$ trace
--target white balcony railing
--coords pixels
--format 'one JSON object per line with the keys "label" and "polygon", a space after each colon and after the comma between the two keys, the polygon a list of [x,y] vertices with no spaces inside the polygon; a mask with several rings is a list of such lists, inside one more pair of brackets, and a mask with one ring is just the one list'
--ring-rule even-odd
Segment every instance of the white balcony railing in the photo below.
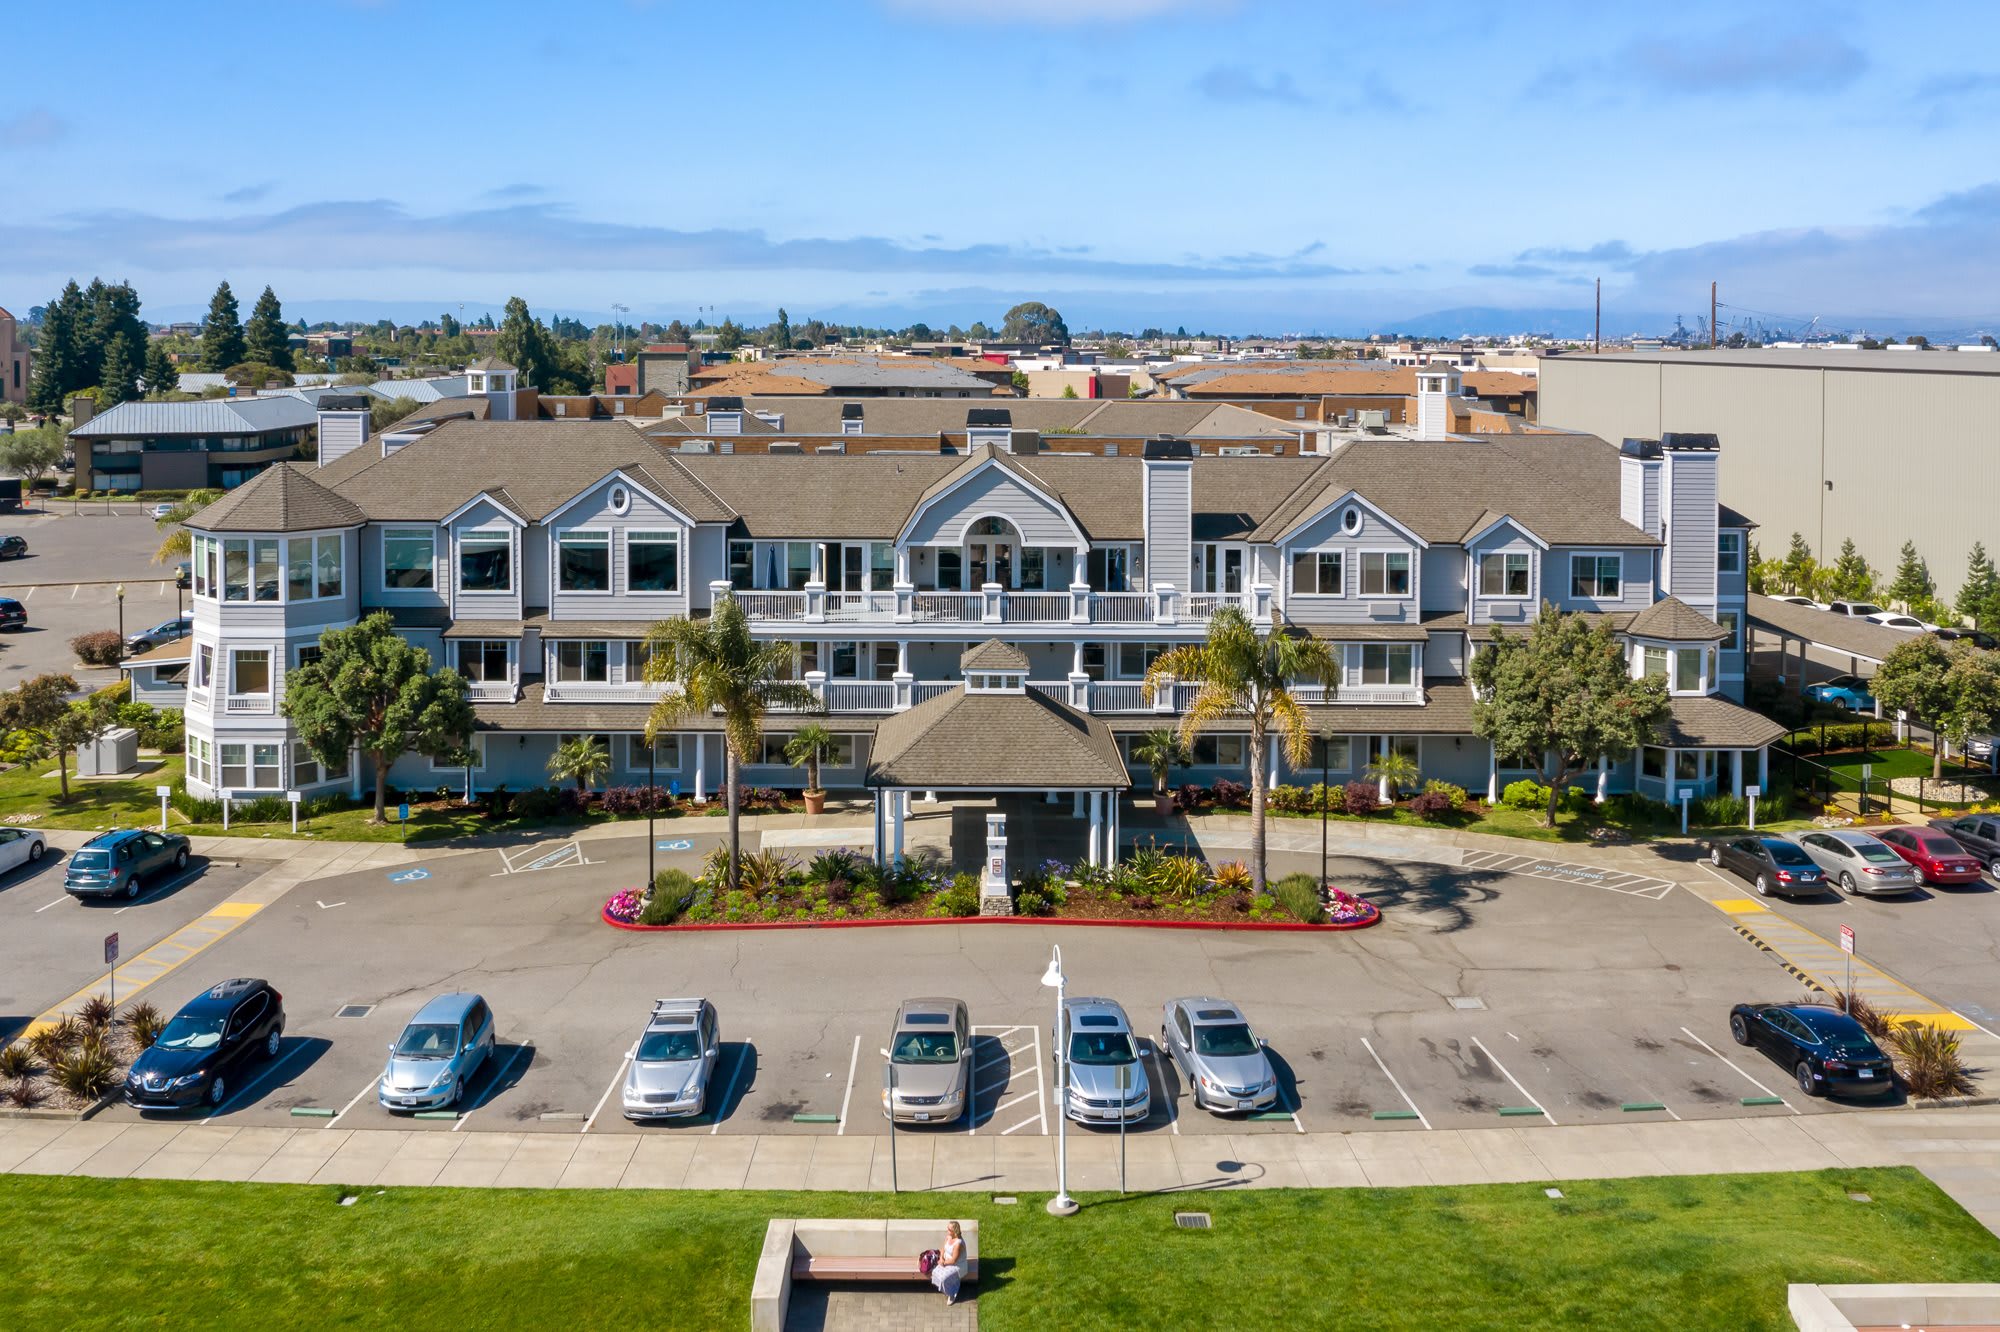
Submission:
{"label": "white balcony railing", "polygon": [[862,681],[828,680],[824,687],[824,699],[829,712],[889,712],[895,710],[895,684],[890,681]]}
{"label": "white balcony railing", "polygon": [[1118,624],[1133,624],[1150,622],[1154,617],[1154,598],[1146,592],[1099,592],[1091,595],[1092,619],[1093,623]]}
{"label": "white balcony railing", "polygon": [[896,610],[896,596],[894,592],[870,591],[866,592],[829,592],[826,599],[828,621],[838,622],[894,620]]}
{"label": "white balcony railing", "polygon": [[912,705],[924,702],[955,689],[960,682],[956,681],[916,681],[912,687]]}
{"label": "white balcony railing", "polygon": [[513,702],[517,696],[517,688],[514,683],[506,681],[476,681],[468,683],[468,698],[474,702]]}
{"label": "white balcony railing", "polygon": [[905,584],[891,590],[845,591],[823,589],[817,582],[800,591],[731,590],[726,582],[711,584],[715,596],[734,596],[752,622],[775,623],[972,624],[1204,624],[1224,605],[1240,606],[1261,624],[1272,615],[1270,589],[1260,585],[1247,593],[1183,593],[1164,586],[1150,591],[1096,592],[1080,587],[1058,590],[1011,590],[991,583],[976,591],[920,590]]}
{"label": "white balcony railing", "polygon": [[1090,709],[1095,713],[1152,712],[1155,706],[1146,698],[1141,682],[1093,681],[1089,687]]}
{"label": "white balcony railing", "polygon": [[1030,681],[1026,686],[1031,690],[1066,705],[1072,703],[1072,693],[1068,680],[1056,681]]}
{"label": "white balcony railing", "polygon": [[1010,591],[1002,594],[1002,614],[1005,621],[1027,623],[1068,623],[1071,615],[1071,598],[1067,592],[1016,592]]}
{"label": "white balcony railing", "polygon": [[914,617],[917,622],[978,623],[984,618],[984,599],[981,593],[930,591],[919,591],[914,594]]}
{"label": "white balcony railing", "polygon": [[652,703],[673,686],[663,683],[564,682],[548,681],[544,688],[544,700],[555,702],[628,703]]}
{"label": "white balcony railing", "polygon": [[246,714],[269,713],[273,711],[273,695],[269,693],[257,694],[233,694],[226,696],[225,711],[233,714],[237,713]]}
{"label": "white balcony railing", "polygon": [[1232,594],[1221,594],[1201,593],[1188,595],[1185,599],[1183,618],[1195,621],[1207,621],[1224,605],[1240,601],[1240,597]]}
{"label": "white balcony railing", "polygon": [[778,591],[737,591],[732,594],[739,603],[747,616],[753,620],[803,621],[806,615],[807,599],[804,592]]}

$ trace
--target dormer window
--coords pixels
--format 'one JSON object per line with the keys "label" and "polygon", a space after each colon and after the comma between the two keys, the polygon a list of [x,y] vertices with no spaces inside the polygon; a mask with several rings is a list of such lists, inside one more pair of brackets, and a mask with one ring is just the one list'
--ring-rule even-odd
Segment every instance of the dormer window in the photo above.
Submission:
{"label": "dormer window", "polygon": [[967,693],[1006,693],[1019,694],[1025,692],[1026,676],[1025,672],[999,671],[969,673],[966,678]]}

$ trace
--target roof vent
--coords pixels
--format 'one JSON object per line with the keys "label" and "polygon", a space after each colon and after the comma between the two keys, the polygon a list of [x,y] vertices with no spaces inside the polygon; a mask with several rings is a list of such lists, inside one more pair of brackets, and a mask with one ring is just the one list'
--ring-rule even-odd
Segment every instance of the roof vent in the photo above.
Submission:
{"label": "roof vent", "polygon": [[1194,456],[1192,443],[1186,440],[1163,435],[1147,440],[1143,446],[1142,457],[1147,460],[1187,460]]}
{"label": "roof vent", "polygon": [[814,452],[824,455],[844,455],[847,451],[846,445],[842,443],[818,445]]}

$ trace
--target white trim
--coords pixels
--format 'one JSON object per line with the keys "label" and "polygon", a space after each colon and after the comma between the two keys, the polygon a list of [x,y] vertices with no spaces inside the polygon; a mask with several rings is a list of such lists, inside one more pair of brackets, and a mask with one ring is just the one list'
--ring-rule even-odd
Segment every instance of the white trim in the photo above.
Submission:
{"label": "white trim", "polygon": [[541,518],[541,524],[552,529],[557,519],[579,503],[592,492],[610,482],[624,482],[632,491],[646,496],[676,518],[684,526],[690,528],[697,526],[696,521],[676,504],[657,493],[650,487],[640,483],[620,467],[585,486],[569,499]]}
{"label": "white trim", "polygon": [[[1330,549],[1316,547],[1291,550],[1284,560],[1285,579],[1288,597],[1318,600],[1344,599],[1348,597],[1348,567],[1345,557],[1350,548],[1343,546]],[[1317,560],[1329,555],[1337,556],[1340,562],[1339,590],[1332,592],[1313,590],[1301,590],[1296,584],[1296,563],[1301,557],[1312,556]],[[1315,584],[1317,584],[1318,567],[1315,563]]]}
{"label": "white trim", "polygon": [[518,516],[509,508],[492,497],[492,487],[481,491],[442,518],[439,525],[447,527],[454,525],[459,518],[480,503],[487,503],[509,523],[517,529],[524,529],[529,525],[527,520]]}
{"label": "white trim", "polygon": [[[1073,537],[1072,548],[1087,550],[1090,544],[1067,505],[1056,495],[999,461],[999,455],[990,455],[936,494],[918,502],[895,535],[894,542],[898,547],[910,545],[910,535],[920,519],[933,507],[989,469],[999,470],[1046,504],[1068,526]],[[962,545],[965,533],[962,527],[955,544]],[[1003,514],[980,514],[972,517],[989,516],[1008,517]],[[1009,523],[1019,532],[1019,524],[1008,518]],[[935,546],[943,543],[923,543]]]}
{"label": "white trim", "polygon": [[[1358,599],[1378,601],[1383,600],[1402,601],[1414,599],[1418,593],[1418,580],[1417,571],[1419,563],[1417,552],[1398,548],[1356,548],[1357,566],[1356,595]],[[1369,555],[1400,555],[1409,561],[1408,576],[1409,590],[1401,594],[1384,592],[1370,593],[1365,587],[1366,560]],[[1386,587],[1388,567],[1385,561],[1384,570]]]}
{"label": "white trim", "polygon": [[[1354,504],[1373,514],[1393,530],[1420,549],[1428,549],[1430,543],[1356,490],[1350,489],[1331,502],[1322,504],[1300,519],[1289,525],[1279,536],[1277,544],[1282,548],[1289,548],[1289,538],[1349,503]],[[1341,527],[1342,535],[1354,535],[1344,529],[1337,514],[1335,525]]]}
{"label": "white trim", "polygon": [[[1573,549],[1568,552],[1568,568],[1565,572],[1565,580],[1568,585],[1564,590],[1564,598],[1570,600],[1605,601],[1623,601],[1629,583],[1624,570],[1625,551],[1613,549],[1598,550],[1584,549]],[[1619,562],[1619,588],[1616,596],[1607,596],[1600,593],[1577,593],[1574,572],[1575,561],[1581,558],[1600,560],[1606,557],[1616,558]]]}
{"label": "white trim", "polygon": [[[444,599],[439,586],[437,545],[441,529],[438,525],[420,523],[399,525],[385,523],[376,528],[378,538],[377,591],[384,593],[429,593]],[[405,587],[386,584],[386,539],[392,530],[401,533],[427,532],[431,542],[431,557],[430,561],[431,583],[426,587]]]}
{"label": "white trim", "polygon": [[[616,573],[616,530],[609,528],[570,527],[561,529],[548,527],[551,587],[551,597],[612,597],[618,595]],[[579,545],[602,546],[606,556],[605,585],[602,589],[568,588],[561,586],[562,569],[561,560],[563,545],[566,539],[575,539]]]}
{"label": "white trim", "polygon": [[[1529,552],[1507,550],[1503,548],[1474,555],[1474,565],[1476,596],[1480,601],[1504,601],[1523,602],[1532,598],[1534,587],[1534,556]],[[1496,558],[1504,560],[1517,555],[1527,561],[1528,589],[1519,594],[1486,592],[1483,586],[1483,567],[1486,560]],[[1504,584],[1506,571],[1503,563],[1502,580]]]}
{"label": "white trim", "polygon": [[1504,514],[1488,525],[1469,535],[1460,543],[1469,549],[1477,544],[1503,525],[1512,527],[1540,550],[1547,551],[1550,545],[1529,528],[1510,515]]}

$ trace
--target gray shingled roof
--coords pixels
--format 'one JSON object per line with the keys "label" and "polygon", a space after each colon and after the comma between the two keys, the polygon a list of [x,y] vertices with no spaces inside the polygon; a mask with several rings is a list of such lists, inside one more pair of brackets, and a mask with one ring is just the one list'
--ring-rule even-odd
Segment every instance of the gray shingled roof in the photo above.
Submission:
{"label": "gray shingled roof", "polygon": [[1668,596],[1657,601],[1637,614],[1626,627],[1626,632],[1636,637],[1685,642],[1720,641],[1729,637],[1729,632],[1712,620],[1676,597]]}
{"label": "gray shingled roof", "polygon": [[1724,698],[1711,696],[1697,697],[1676,696],[1670,700],[1671,715],[1660,734],[1660,743],[1672,747],[1759,748],[1780,739],[1786,733],[1783,725]]}
{"label": "gray shingled roof", "polygon": [[961,655],[960,670],[966,672],[1027,672],[1030,664],[1025,653],[1015,646],[996,638],[976,645]]}
{"label": "gray shingled roof", "polygon": [[[1468,735],[1472,733],[1472,690],[1462,678],[1427,679],[1423,685],[1425,705],[1348,705],[1307,706],[1304,710],[1312,734],[1345,735]],[[1111,729],[1120,734],[1139,734],[1159,727],[1159,720],[1127,716],[1110,720]],[[1230,719],[1224,718],[1211,729],[1214,734],[1231,734]]]}
{"label": "gray shingled roof", "polygon": [[1031,690],[1021,693],[970,693],[962,686],[879,722],[865,780],[873,786],[1007,790],[1072,789],[1125,789],[1131,781],[1108,725]]}
{"label": "gray shingled roof", "polygon": [[355,503],[314,480],[301,465],[280,462],[190,517],[184,525],[190,529],[208,532],[273,533],[307,531],[360,526],[369,518]]}
{"label": "gray shingled roof", "polygon": [[317,419],[315,406],[295,396],[284,394],[261,397],[224,398],[182,402],[129,402],[120,404],[68,432],[73,439],[127,438],[150,436],[219,436],[252,434],[313,426]]}

